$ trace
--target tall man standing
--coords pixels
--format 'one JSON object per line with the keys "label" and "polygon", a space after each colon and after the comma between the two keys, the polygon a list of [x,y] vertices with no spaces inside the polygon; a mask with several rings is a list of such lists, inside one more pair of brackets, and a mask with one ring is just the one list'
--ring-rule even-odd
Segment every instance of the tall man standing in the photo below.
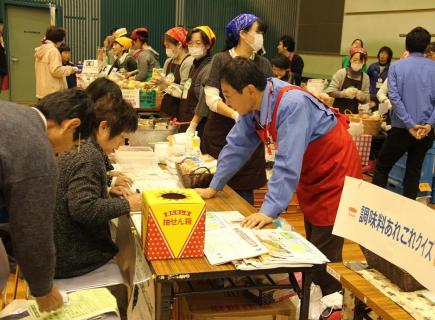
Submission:
{"label": "tall man standing", "polygon": [[425,57],[424,53],[430,42],[431,37],[428,31],[421,27],[416,27],[406,35],[406,49],[410,53],[408,57],[391,65],[388,75],[388,95],[392,104],[391,115],[391,123],[392,127],[379,153],[373,183],[382,187],[386,186],[389,173],[393,166],[406,151],[408,154],[403,185],[403,195],[412,199],[416,199],[418,190],[422,166],[426,152],[432,147],[434,136],[433,127],[435,123],[435,62]]}

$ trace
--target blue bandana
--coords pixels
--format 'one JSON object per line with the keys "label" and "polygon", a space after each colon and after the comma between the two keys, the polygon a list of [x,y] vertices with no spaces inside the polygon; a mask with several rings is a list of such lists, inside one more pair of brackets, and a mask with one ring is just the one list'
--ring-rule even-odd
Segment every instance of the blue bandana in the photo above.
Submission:
{"label": "blue bandana", "polygon": [[237,43],[239,39],[239,35],[240,31],[248,27],[253,24],[253,23],[259,19],[258,17],[252,14],[240,14],[229,22],[226,27],[226,38],[229,39],[234,39]]}

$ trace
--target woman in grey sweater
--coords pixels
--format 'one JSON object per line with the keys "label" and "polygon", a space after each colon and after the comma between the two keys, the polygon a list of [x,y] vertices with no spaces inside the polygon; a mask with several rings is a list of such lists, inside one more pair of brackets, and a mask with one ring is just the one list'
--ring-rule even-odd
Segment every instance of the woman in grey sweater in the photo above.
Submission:
{"label": "woman in grey sweater", "polygon": [[121,187],[111,188],[112,195],[123,196],[119,198],[109,196],[107,185],[107,174],[104,160],[106,155],[112,152],[122,144],[126,133],[133,132],[137,129],[137,115],[131,105],[122,99],[106,96],[95,103],[96,122],[94,134],[84,143],[75,150],[68,153],[59,159],[58,164],[59,176],[57,188],[54,234],[56,250],[56,261],[55,278],[64,278],[78,276],[94,270],[105,264],[116,255],[117,249],[111,238],[108,222],[112,219],[141,209],[141,201],[140,194],[133,193],[128,189]]}
{"label": "woman in grey sweater", "polygon": [[160,68],[159,60],[159,54],[149,45],[148,40],[148,30],[145,28],[136,28],[132,33],[130,37],[133,41],[133,47],[135,50],[133,54],[133,58],[137,60],[137,70],[128,73],[128,77],[135,75],[134,79],[138,81],[146,81],[150,80],[152,76],[152,72],[154,68]]}
{"label": "woman in grey sweater", "polygon": [[349,66],[338,70],[333,76],[330,84],[325,92],[335,99],[333,106],[339,109],[343,114],[346,110],[350,110],[353,113],[358,113],[358,105],[368,103],[370,98],[369,88],[370,82],[368,75],[362,71],[363,66],[365,66],[367,59],[367,54],[364,48],[353,48],[351,51]]}

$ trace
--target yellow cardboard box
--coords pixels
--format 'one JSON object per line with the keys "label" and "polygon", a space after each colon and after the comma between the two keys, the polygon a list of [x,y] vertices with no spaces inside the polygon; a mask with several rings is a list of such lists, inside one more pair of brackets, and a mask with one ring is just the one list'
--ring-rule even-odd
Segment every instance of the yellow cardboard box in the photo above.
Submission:
{"label": "yellow cardboard box", "polygon": [[143,192],[144,206],[142,224],[142,233],[143,237],[145,254],[148,260],[168,259],[194,257],[202,257],[204,253],[205,219],[205,203],[198,193],[192,189],[178,189],[176,190],[148,190]]}

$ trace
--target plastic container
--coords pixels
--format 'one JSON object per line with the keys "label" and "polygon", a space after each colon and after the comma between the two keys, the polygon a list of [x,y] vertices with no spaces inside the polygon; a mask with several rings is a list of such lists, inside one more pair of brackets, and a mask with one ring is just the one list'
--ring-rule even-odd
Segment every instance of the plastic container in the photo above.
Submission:
{"label": "plastic container", "polygon": [[316,96],[318,96],[324,90],[326,83],[327,82],[323,79],[309,79],[307,82],[306,89],[311,93]]}
{"label": "plastic container", "polygon": [[157,142],[166,142],[168,136],[176,133],[179,127],[168,124],[164,122],[156,122],[151,119],[149,124],[139,121],[139,125],[137,130],[133,133],[128,135],[129,144],[133,146],[148,146]]}
{"label": "plastic container", "polygon": [[353,137],[357,137],[363,134],[364,132],[364,127],[362,121],[360,122],[350,122],[348,131]]}
{"label": "plastic container", "polygon": [[169,154],[174,155],[178,155],[185,154],[190,155],[192,154],[192,150],[193,144],[192,134],[191,134],[184,132],[185,133],[180,133],[168,136],[167,140],[169,141]]}
{"label": "plastic container", "polygon": [[197,131],[195,131],[195,134],[193,138],[192,139],[192,154],[195,155],[201,155],[200,145],[201,141]]}
{"label": "plastic container", "polygon": [[153,169],[158,168],[158,159],[157,155],[153,152],[151,148],[147,147],[134,147],[124,146],[115,151],[115,155],[117,163],[124,167],[138,167],[146,169]]}
{"label": "plastic container", "polygon": [[154,151],[158,158],[159,163],[164,164],[166,164],[168,155],[169,143],[167,142],[156,142],[154,146]]}

